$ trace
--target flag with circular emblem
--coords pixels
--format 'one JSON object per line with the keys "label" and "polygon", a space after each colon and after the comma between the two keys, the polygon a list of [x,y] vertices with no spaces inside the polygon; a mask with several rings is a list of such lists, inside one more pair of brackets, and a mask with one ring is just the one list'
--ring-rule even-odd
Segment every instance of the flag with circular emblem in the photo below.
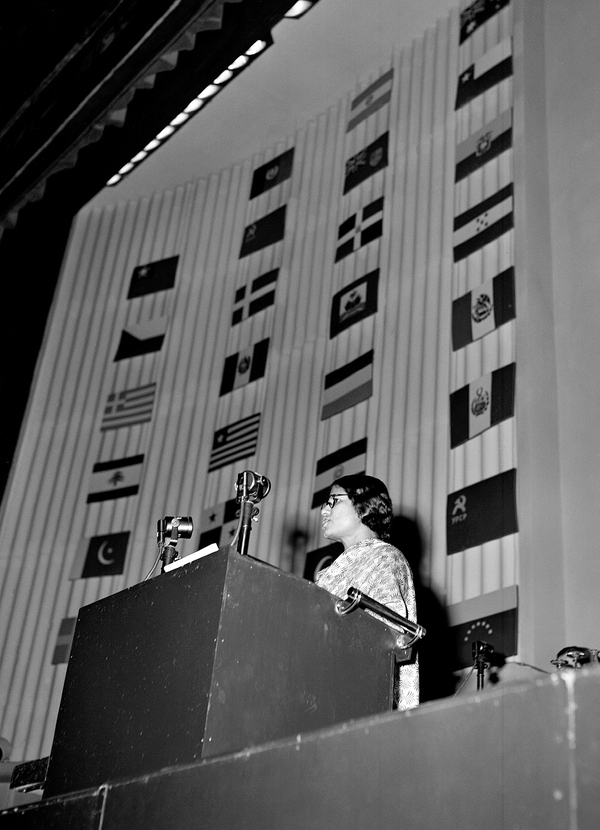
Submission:
{"label": "flag with circular emblem", "polygon": [[220,392],[221,396],[263,377],[265,373],[269,343],[269,338],[265,338],[253,346],[232,355],[226,357]]}
{"label": "flag with circular emblem", "polygon": [[266,163],[254,171],[249,199],[252,199],[266,191],[274,187],[289,178],[290,178],[292,170],[294,153],[294,148],[291,148],[279,156]]}

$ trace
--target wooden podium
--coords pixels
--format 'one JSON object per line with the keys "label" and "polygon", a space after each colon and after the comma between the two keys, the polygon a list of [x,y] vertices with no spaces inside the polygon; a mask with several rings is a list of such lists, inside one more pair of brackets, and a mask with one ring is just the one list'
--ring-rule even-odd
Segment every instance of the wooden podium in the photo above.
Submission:
{"label": "wooden podium", "polygon": [[80,609],[49,761],[44,799],[184,765],[391,709],[395,636],[389,628],[360,610],[341,618],[335,611],[336,598],[317,586],[250,557],[231,551],[221,551]]}

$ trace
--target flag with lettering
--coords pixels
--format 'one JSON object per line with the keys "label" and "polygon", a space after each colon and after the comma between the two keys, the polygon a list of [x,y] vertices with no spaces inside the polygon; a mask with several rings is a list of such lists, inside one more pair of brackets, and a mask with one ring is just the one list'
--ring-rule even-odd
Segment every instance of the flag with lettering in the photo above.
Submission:
{"label": "flag with lettering", "polygon": [[461,489],[449,495],[447,501],[446,523],[447,527],[447,554],[453,554],[514,533],[518,531],[516,499],[516,470],[512,469]]}
{"label": "flag with lettering", "polygon": [[366,465],[367,437],[365,437],[321,458],[317,463],[311,508],[320,507],[328,497],[330,488],[335,480],[345,475],[365,473]]}
{"label": "flag with lettering", "polygon": [[469,136],[457,146],[456,154],[455,182],[460,181],[493,159],[512,146],[512,109],[508,109],[486,124],[479,130]]}
{"label": "flag with lettering", "polygon": [[338,226],[338,246],[336,250],[335,263],[374,240],[382,236],[383,230],[383,214],[384,198],[380,197],[366,205],[362,210],[352,215]]}
{"label": "flag with lettering", "polygon": [[56,665],[68,663],[76,626],[77,617],[66,617],[61,620],[51,660],[51,665]]}
{"label": "flag with lettering", "polygon": [[234,299],[234,304],[231,325],[235,325],[269,307],[273,305],[275,301],[276,282],[278,277],[279,269],[277,268],[263,274],[253,279],[249,287],[244,285],[237,289]]}
{"label": "flag with lettering", "polygon": [[378,290],[379,268],[356,280],[333,296],[330,320],[330,338],[332,338],[350,326],[377,312],[378,302]]}
{"label": "flag with lettering", "polygon": [[476,0],[460,12],[460,36],[459,43],[461,44],[492,17],[509,4],[510,0]]}
{"label": "flag with lettering", "polygon": [[374,351],[371,350],[337,369],[330,372],[325,376],[324,389],[322,399],[321,420],[325,420],[371,397],[373,390],[373,363]]}
{"label": "flag with lettering", "polygon": [[382,75],[370,85],[352,101],[346,131],[349,132],[355,128],[358,124],[385,106],[390,103],[393,79],[393,68]]}
{"label": "flag with lettering", "polygon": [[128,292],[127,299],[131,299],[164,290],[170,289],[174,287],[179,256],[174,256],[138,266],[134,269]]}
{"label": "flag with lettering", "polygon": [[114,393],[109,393],[101,422],[101,432],[145,423],[150,421],[152,417],[156,387],[156,383],[151,383]]}
{"label": "flag with lettering", "polygon": [[220,396],[263,377],[265,373],[269,343],[269,337],[255,344],[254,346],[226,357],[220,392]]}
{"label": "flag with lettering", "polygon": [[512,75],[513,71],[512,58],[512,39],[508,37],[491,49],[461,73],[458,82],[455,109],[459,109],[484,92]]}
{"label": "flag with lettering", "polygon": [[238,525],[240,507],[235,497],[205,509],[202,514],[200,526],[199,550],[214,543],[218,546],[224,546],[231,543]]}
{"label": "flag with lettering", "polygon": [[454,644],[451,652],[456,662],[454,666],[455,670],[468,667],[474,664],[473,646],[477,641],[484,642],[491,646],[496,654],[506,657],[518,654],[518,587],[513,585],[460,602],[448,606],[448,618],[450,625],[450,635]]}
{"label": "flag with lettering", "polygon": [[495,425],[514,416],[516,363],[511,363],[483,376],[459,389],[450,395],[450,412],[451,448],[455,447]]}
{"label": "flag with lettering", "polygon": [[347,160],[345,166],[345,176],[343,192],[345,194],[388,165],[388,141],[389,133],[387,131],[364,149],[360,151]]}
{"label": "flag with lettering", "polygon": [[254,171],[253,176],[250,195],[249,199],[252,199],[289,178],[292,171],[294,152],[292,147],[279,156],[261,166]]}
{"label": "flag with lettering", "polygon": [[208,472],[212,472],[225,466],[250,457],[256,453],[260,423],[260,412],[232,423],[220,429],[215,432],[210,456]]}
{"label": "flag with lettering", "polygon": [[105,576],[110,576],[123,574],[125,561],[130,535],[128,531],[82,539],[79,543],[69,579],[74,580]]}
{"label": "flag with lettering", "polygon": [[508,184],[494,194],[455,218],[453,238],[454,261],[458,262],[496,239],[514,227],[513,202],[513,184]]}
{"label": "flag with lettering", "polygon": [[93,466],[91,479],[88,488],[87,504],[137,495],[141,478],[142,467],[144,459],[144,454],[133,456],[97,463]]}
{"label": "flag with lettering", "polygon": [[453,301],[452,310],[452,334],[453,350],[455,351],[482,337],[516,317],[514,266],[511,266],[471,291]]}
{"label": "flag with lettering", "polygon": [[284,238],[285,228],[286,206],[284,205],[249,225],[245,229],[239,255],[240,259],[279,241]]}
{"label": "flag with lettering", "polygon": [[142,323],[129,325],[122,331],[114,362],[160,351],[164,342],[168,319],[166,315]]}
{"label": "flag with lettering", "polygon": [[336,542],[324,546],[306,553],[303,578],[314,582],[318,574],[333,563],[343,551],[343,544]]}

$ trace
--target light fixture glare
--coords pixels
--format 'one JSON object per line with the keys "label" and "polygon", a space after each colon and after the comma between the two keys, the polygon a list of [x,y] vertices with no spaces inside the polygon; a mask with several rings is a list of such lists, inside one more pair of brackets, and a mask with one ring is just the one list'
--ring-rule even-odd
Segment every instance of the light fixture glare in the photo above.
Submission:
{"label": "light fixture glare", "polygon": [[169,125],[166,127],[157,134],[156,138],[158,141],[162,141],[167,138],[175,132],[175,128]]}
{"label": "light fixture glare", "polygon": [[138,152],[131,160],[132,163],[136,164],[140,162],[146,158],[148,154],[146,151],[142,150],[142,151]]}
{"label": "light fixture glare", "polygon": [[190,118],[189,114],[182,112],[170,121],[171,126],[179,126],[184,123]]}
{"label": "light fixture glare", "polygon": [[119,169],[118,173],[122,176],[129,172],[133,169],[135,165],[131,162],[127,162],[123,167]]}
{"label": "light fixture glare", "polygon": [[233,72],[228,69],[220,73],[218,77],[214,81],[215,84],[223,84],[230,80],[233,76]]}
{"label": "light fixture glare", "polygon": [[243,67],[249,62],[249,58],[245,55],[240,55],[235,61],[229,65],[228,70],[237,70]]}
{"label": "light fixture glare", "polygon": [[185,107],[184,112],[188,113],[192,113],[197,111],[204,105],[204,101],[197,98],[193,100]]}
{"label": "light fixture glare", "polygon": [[117,184],[121,179],[121,175],[115,174],[107,181],[106,185],[109,186],[113,186]]}
{"label": "light fixture glare", "polygon": [[219,87],[214,84],[209,84],[197,97],[204,100],[213,96],[219,91]]}
{"label": "light fixture glare", "polygon": [[296,18],[300,17],[308,11],[313,4],[311,0],[298,0],[284,15],[285,18]]}
{"label": "light fixture glare", "polygon": [[153,151],[155,149],[159,146],[160,146],[160,141],[155,138],[146,145],[143,149],[144,151],[149,152]]}
{"label": "light fixture glare", "polygon": [[253,56],[258,54],[266,48],[266,41],[262,40],[258,40],[244,53],[249,56]]}

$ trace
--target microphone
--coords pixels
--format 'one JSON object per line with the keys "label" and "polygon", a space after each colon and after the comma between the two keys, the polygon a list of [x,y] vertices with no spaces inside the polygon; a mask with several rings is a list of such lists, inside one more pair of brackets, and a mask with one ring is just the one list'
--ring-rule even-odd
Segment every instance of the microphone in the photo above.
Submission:
{"label": "microphone", "polygon": [[372,611],[404,629],[407,633],[412,635],[416,639],[422,639],[426,634],[426,629],[419,624],[413,622],[355,588],[351,586],[347,590],[347,599],[352,600],[351,604],[344,609],[336,608],[339,614],[343,614],[348,613],[358,607]]}
{"label": "microphone", "polygon": [[238,474],[236,485],[237,489],[237,502],[248,501],[256,504],[266,497],[271,490],[271,483],[268,478],[252,471],[247,470]]}

